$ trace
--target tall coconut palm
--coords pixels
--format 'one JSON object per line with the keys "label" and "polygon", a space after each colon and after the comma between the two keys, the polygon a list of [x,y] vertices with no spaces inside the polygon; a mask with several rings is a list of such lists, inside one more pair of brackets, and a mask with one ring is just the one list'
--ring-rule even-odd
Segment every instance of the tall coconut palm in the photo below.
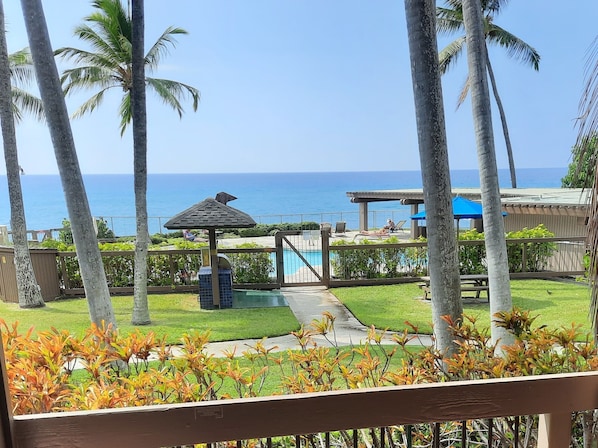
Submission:
{"label": "tall coconut palm", "polygon": [[[494,18],[500,11],[501,6],[506,4],[509,0],[480,0],[483,13],[483,31],[486,43],[502,46],[507,50],[508,55],[529,65],[535,70],[539,69],[540,56],[535,49],[516,36],[510,33],[494,23]],[[438,7],[436,11],[437,15],[437,28],[439,33],[451,33],[464,31],[463,9],[462,0],[445,0],[448,8]],[[505,111],[498,90],[493,70],[489,59],[487,59],[487,69],[497,107],[499,112],[507,151],[512,187],[517,188],[516,173],[513,152],[509,134]],[[466,36],[461,36],[449,44],[439,53],[440,67],[443,74],[458,60],[466,44]],[[466,98],[470,84],[468,76],[458,100],[458,107]]]}
{"label": "tall coconut palm", "polygon": [[[69,47],[57,49],[56,54],[68,60],[73,60],[78,66],[63,72],[62,79],[63,86],[66,94],[82,89],[100,89],[91,98],[81,105],[73,116],[78,117],[94,110],[102,103],[105,93],[112,89],[124,92],[119,110],[121,119],[120,130],[122,136],[132,119],[131,96],[133,85],[132,63],[133,59],[133,25],[120,0],[96,0],[91,3],[98,10],[84,19],[88,23],[75,28],[75,35],[91,46],[94,51],[90,51]],[[132,324],[145,324],[149,322],[149,313],[147,305],[146,264],[142,253],[147,252],[148,238],[147,230],[146,177],[147,173],[144,153],[142,161],[139,157],[145,150],[137,146],[139,139],[135,144],[135,193],[137,228],[136,262],[144,263],[136,267],[134,289],[135,303],[146,307],[141,310],[134,309]],[[145,85],[181,116],[184,110],[180,101],[185,97],[191,97],[193,110],[197,110],[200,94],[196,88],[179,82],[145,76]],[[149,72],[155,70],[169,46],[175,46],[175,36],[188,33],[180,28],[168,27],[150,48],[144,58],[144,69]]]}
{"label": "tall coconut palm", "polygon": [[11,86],[11,79],[21,84],[31,80],[33,73],[30,56],[28,50],[22,50],[9,56],[6,41],[3,2],[0,0],[0,116],[11,213],[11,226],[14,249],[14,260],[16,275],[18,301],[21,308],[32,308],[45,306],[34,272],[27,241],[24,205],[20,180],[20,168],[19,164],[15,128],[15,120],[21,117],[22,111],[27,110],[40,117],[42,116],[41,100],[18,88]]}
{"label": "tall coconut palm", "polygon": [[25,23],[37,80],[54,149],[70,221],[79,264],[92,322],[98,325],[106,324],[116,326],[115,319],[103,265],[93,225],[92,218],[78,161],[67,110],[53,53],[43,10],[40,0],[21,0]]}
{"label": "tall coconut palm", "polygon": [[442,316],[448,316],[456,324],[462,317],[462,304],[460,290],[458,252],[453,220],[450,175],[440,75],[438,66],[434,8],[435,4],[434,0],[406,0],[405,4],[411,63],[422,176],[427,215],[429,268],[431,277],[433,322],[436,345],[443,352],[452,352],[456,348],[454,338],[448,327],[448,323]]}
{"label": "tall coconut palm", "polygon": [[483,24],[484,24],[480,0],[462,0],[463,19],[468,39],[467,54],[471,99],[477,150],[483,211],[484,228],[488,267],[491,321],[491,334],[493,342],[500,346],[509,345],[514,341],[513,335],[495,322],[494,315],[499,312],[512,310],[512,303],[507,253],[494,144],[489,89],[487,79],[487,56]]}
{"label": "tall coconut palm", "polygon": [[137,226],[136,232],[137,236],[135,256],[135,274],[134,284],[136,288],[132,318],[132,323],[137,325],[150,324],[150,319],[147,295],[147,256],[149,243],[148,238],[148,226],[146,193],[147,189],[147,176],[143,175],[147,172],[147,132],[144,47],[144,0],[132,0],[132,81],[131,98],[134,150],[134,179],[135,197],[137,216],[136,220]]}

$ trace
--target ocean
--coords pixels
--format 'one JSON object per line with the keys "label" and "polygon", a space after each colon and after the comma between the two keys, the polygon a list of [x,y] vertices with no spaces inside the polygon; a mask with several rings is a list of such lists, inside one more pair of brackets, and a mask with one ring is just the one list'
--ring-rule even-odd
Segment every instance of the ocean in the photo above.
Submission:
{"label": "ocean", "polygon": [[[350,202],[345,192],[351,191],[422,188],[420,171],[389,171],[385,172],[266,173],[221,174],[148,174],[148,210],[150,233],[167,232],[163,224],[174,215],[201,201],[222,191],[235,195],[237,199],[227,204],[249,214],[259,223],[297,222],[304,221],[327,222],[346,221],[349,229],[358,229],[358,205]],[[103,217],[118,236],[135,234],[133,175],[84,175],[84,182],[93,217]],[[23,175],[21,178],[28,230],[42,230],[62,227],[62,220],[68,217],[59,175]],[[518,186],[522,188],[541,187],[560,187],[560,181],[567,171],[566,167],[545,169],[518,169]],[[396,221],[408,218],[411,209],[396,202],[380,202],[370,204],[370,227],[381,227],[389,216]],[[478,170],[456,170],[451,172],[452,187],[479,187]],[[0,176],[0,225],[11,225],[6,176]],[[499,170],[500,187],[511,187],[508,169]]]}

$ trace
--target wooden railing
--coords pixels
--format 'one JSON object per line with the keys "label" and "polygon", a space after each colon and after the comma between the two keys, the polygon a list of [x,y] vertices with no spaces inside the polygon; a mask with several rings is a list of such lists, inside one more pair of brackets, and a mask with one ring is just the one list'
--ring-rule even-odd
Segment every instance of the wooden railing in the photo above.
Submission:
{"label": "wooden railing", "polygon": [[431,422],[449,422],[523,415],[540,415],[537,439],[539,448],[564,448],[570,445],[572,412],[598,408],[598,372],[580,373],[398,386],[392,387],[227,400],[92,411],[14,416],[6,415],[0,420],[5,437],[3,447],[31,448],[36,447],[100,447],[113,446],[133,448],[162,447],[189,444],[238,441],[363,428],[386,427]]}

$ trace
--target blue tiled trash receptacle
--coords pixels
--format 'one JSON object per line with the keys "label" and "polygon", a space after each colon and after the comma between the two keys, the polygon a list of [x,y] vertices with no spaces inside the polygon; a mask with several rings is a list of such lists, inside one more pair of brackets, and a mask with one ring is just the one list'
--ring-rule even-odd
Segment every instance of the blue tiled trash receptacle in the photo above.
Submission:
{"label": "blue tiled trash receptacle", "polygon": [[[199,300],[201,309],[214,309],[212,286],[212,272],[211,267],[202,267],[199,271]],[[232,308],[233,295],[232,280],[232,271],[229,269],[219,269],[218,272],[220,300],[220,308]]]}

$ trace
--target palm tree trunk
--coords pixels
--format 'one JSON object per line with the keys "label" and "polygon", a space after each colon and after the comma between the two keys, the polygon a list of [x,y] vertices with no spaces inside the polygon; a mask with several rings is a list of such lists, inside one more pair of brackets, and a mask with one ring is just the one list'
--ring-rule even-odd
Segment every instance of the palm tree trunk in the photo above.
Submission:
{"label": "palm tree trunk", "polygon": [[428,233],[428,252],[432,294],[432,310],[435,341],[438,349],[445,353],[453,352],[457,348],[449,324],[443,317],[447,316],[455,323],[462,319],[462,304],[460,292],[459,269],[457,247],[452,209],[452,197],[440,74],[438,66],[434,0],[406,0],[405,5],[411,62],[422,176]]}
{"label": "palm tree trunk", "polygon": [[69,216],[83,283],[89,307],[91,321],[100,326],[104,324],[116,327],[116,323],[101,256],[76,152],[65,101],[56,66],[41,2],[41,0],[21,0],[24,18],[39,89],[44,106],[45,114],[52,140]]}
{"label": "palm tree trunk", "polygon": [[467,56],[471,90],[470,89],[480,176],[480,181],[483,209],[483,215],[488,266],[492,341],[500,346],[509,345],[514,341],[514,336],[505,329],[498,326],[494,317],[495,313],[502,311],[511,311],[512,304],[503,217],[502,213],[491,116],[490,97],[487,79],[487,56],[483,30],[482,13],[480,0],[462,0],[463,15],[467,39]]}
{"label": "palm tree trunk", "polygon": [[147,292],[147,263],[149,242],[148,238],[147,197],[147,132],[144,59],[144,0],[132,0],[132,76],[133,80],[131,94],[134,149],[134,182],[136,213],[136,234],[134,288],[134,304],[132,318],[132,325],[146,325],[151,323],[149,312]]}
{"label": "palm tree trunk", "polygon": [[14,257],[19,307],[24,308],[41,307],[45,306],[35,275],[27,242],[25,213],[20,180],[20,172],[13,112],[12,89],[8,53],[5,32],[5,25],[3,3],[0,1],[0,116],[10,203],[12,237],[14,248]]}
{"label": "palm tree trunk", "polygon": [[509,134],[506,116],[498,91],[494,74],[489,58],[487,58],[487,64],[488,74],[490,79],[494,97],[497,105],[500,117],[504,136],[508,159],[512,188],[517,188],[516,172],[512,147]]}

